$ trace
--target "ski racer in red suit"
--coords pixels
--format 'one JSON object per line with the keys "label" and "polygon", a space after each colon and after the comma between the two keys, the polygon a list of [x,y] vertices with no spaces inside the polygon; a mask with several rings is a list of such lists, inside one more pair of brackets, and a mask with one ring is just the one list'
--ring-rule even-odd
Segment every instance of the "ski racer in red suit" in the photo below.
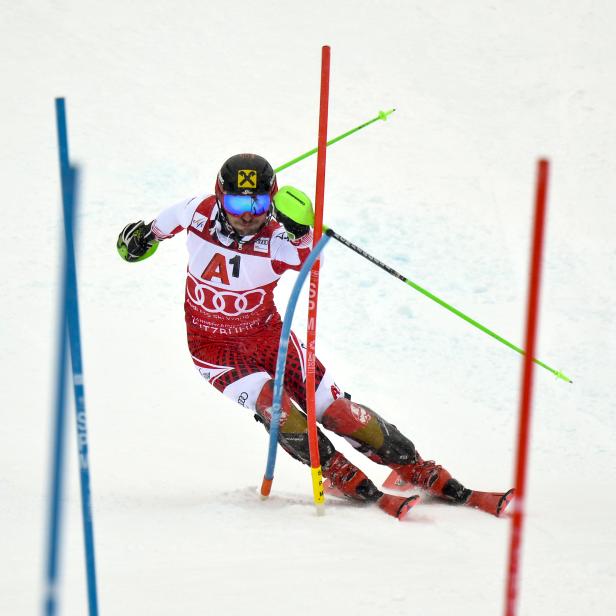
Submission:
{"label": "ski racer in red suit", "polygon": [[[278,188],[275,174],[270,164],[259,155],[239,154],[227,159],[218,174],[214,194],[204,194],[184,200],[164,210],[148,225],[142,221],[127,225],[119,236],[117,246],[122,257],[129,262],[142,260],[152,255],[160,243],[186,229],[189,255],[185,296],[185,315],[188,345],[195,367],[206,380],[223,394],[251,411],[269,429],[275,368],[282,322],[273,300],[274,287],[285,270],[300,270],[312,247],[312,229],[301,222],[313,211],[308,196],[293,187]],[[323,427],[346,438],[353,446],[374,461],[394,469],[404,482],[455,503],[468,504],[499,515],[511,498],[511,494],[474,492],[464,487],[445,469],[431,461],[424,461],[409,439],[377,413],[342,394],[329,371],[316,360],[316,418]],[[310,464],[305,406],[305,348],[292,332],[285,372],[279,442],[290,455],[305,464]],[[401,517],[416,497],[405,498],[385,496],[365,474],[336,450],[328,438],[319,429],[318,440],[323,474],[333,489],[353,499],[378,503],[389,514]]]}

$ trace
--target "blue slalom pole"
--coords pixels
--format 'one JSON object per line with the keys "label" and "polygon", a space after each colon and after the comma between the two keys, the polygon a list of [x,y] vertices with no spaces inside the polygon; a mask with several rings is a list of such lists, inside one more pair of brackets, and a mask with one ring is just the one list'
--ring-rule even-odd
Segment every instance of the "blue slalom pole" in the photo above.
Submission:
{"label": "blue slalom pole", "polygon": [[[67,129],[64,98],[57,98],[56,103],[56,111],[60,165],[62,184],[66,254],[66,275],[67,289],[66,316],[71,357],[76,416],[76,425],[81,494],[82,515],[86,568],[89,616],[98,616],[98,608],[94,543],[89,466],[89,458],[82,360],[74,234],[74,227],[78,188],[78,169],[69,165]],[[72,195],[66,193],[72,190]]]}
{"label": "blue slalom pole", "polygon": [[[61,527],[63,508],[62,498],[63,493],[65,457],[67,345],[67,321],[66,316],[67,294],[66,255],[64,251],[61,266],[61,291],[59,299],[57,337],[56,389],[54,395],[54,412],[50,472],[50,486],[48,518],[48,529],[44,596],[43,601],[43,613],[47,616],[56,616],[58,603],[59,559],[60,553]],[[72,209],[73,186],[69,184],[65,192]]]}
{"label": "blue slalom pole", "polygon": [[297,302],[304,282],[314,263],[329,240],[331,236],[323,235],[306,260],[301,268],[291,293],[283,321],[279,345],[274,383],[272,414],[270,425],[268,456],[265,473],[261,489],[261,494],[264,498],[269,495],[273,479],[276,460],[277,446],[279,431],[279,424],[281,412],[281,402],[284,383],[284,375],[292,322]]}

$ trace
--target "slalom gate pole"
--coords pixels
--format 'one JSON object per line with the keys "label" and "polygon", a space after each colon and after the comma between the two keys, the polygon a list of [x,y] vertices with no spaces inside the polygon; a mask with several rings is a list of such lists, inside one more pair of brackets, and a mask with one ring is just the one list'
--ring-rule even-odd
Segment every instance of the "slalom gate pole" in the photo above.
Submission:
{"label": "slalom gate pole", "polygon": [[[325,233],[338,241],[358,254],[379,267],[391,275],[397,278],[427,297],[475,327],[505,345],[519,353],[525,356],[525,351],[505,339],[444,301],[420,286],[396,271],[392,268],[341,236],[332,229],[326,228]],[[572,380],[562,372],[552,368],[543,362],[535,358],[531,358],[533,362],[554,374],[558,378],[572,384]]]}
{"label": "slalom gate pole", "polygon": [[311,268],[330,238],[324,235],[305,261],[298,275],[290,296],[283,321],[279,345],[274,382],[272,413],[270,425],[268,454],[266,468],[261,487],[261,496],[265,498],[270,494],[274,475],[281,409],[281,404],[286,360],[293,316],[303,284]]}
{"label": "slalom gate pole", "polygon": [[525,497],[532,402],[533,378],[533,365],[531,360],[535,349],[538,326],[542,257],[544,241],[544,233],[549,172],[549,160],[542,159],[538,162],[536,188],[533,237],[529,278],[525,347],[528,351],[524,358],[519,413],[514,507],[511,531],[505,611],[506,616],[515,616],[517,611],[520,565],[520,558],[525,508]]}
{"label": "slalom gate pole", "polygon": [[[311,270],[309,292],[306,364],[306,400],[307,422],[313,495],[318,514],[323,514],[325,501],[324,497],[322,473],[318,444],[318,435],[316,421],[316,378],[315,374],[316,354],[316,331],[320,262],[317,258]],[[322,46],[319,126],[315,202],[315,218],[313,232],[313,250],[322,236],[324,201],[329,95],[330,63],[330,46]]]}
{"label": "slalom gate pole", "polygon": [[[89,615],[98,616],[98,607],[92,514],[90,488],[89,460],[81,346],[74,234],[75,213],[78,201],[78,170],[69,164],[67,127],[66,122],[65,103],[63,98],[57,98],[56,103],[56,112],[63,201],[66,254],[66,277],[67,281],[66,304],[66,316],[71,358],[76,417],[76,427],[80,476],[82,515],[86,569]],[[66,198],[68,187],[72,187],[72,198]]]}
{"label": "slalom gate pole", "polygon": [[[391,109],[387,111],[379,111],[377,116],[352,129],[349,130],[326,142],[326,145],[329,146],[374,123],[380,120],[385,121],[387,120],[388,116],[395,112],[395,109]],[[318,146],[302,154],[278,167],[273,170],[277,173],[318,152]]]}
{"label": "slalom gate pole", "polygon": [[[67,321],[66,317],[67,295],[67,267],[66,250],[64,250],[61,265],[61,291],[58,311],[56,380],[54,396],[54,412],[50,472],[50,487],[46,555],[45,587],[43,599],[43,615],[52,616],[58,613],[59,595],[59,580],[61,535],[63,514],[63,496],[65,459],[66,403],[67,343]],[[73,209],[74,185],[74,177],[62,185],[62,196],[69,209]]]}

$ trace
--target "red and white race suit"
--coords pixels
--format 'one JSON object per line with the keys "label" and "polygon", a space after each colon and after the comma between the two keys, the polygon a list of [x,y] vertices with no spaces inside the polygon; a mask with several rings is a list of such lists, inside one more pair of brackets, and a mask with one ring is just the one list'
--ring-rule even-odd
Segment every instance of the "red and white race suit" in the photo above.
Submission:
{"label": "red and white race suit", "polygon": [[[154,221],[152,228],[158,240],[166,240],[186,228],[189,256],[185,294],[185,316],[189,349],[194,363],[201,375],[229,398],[254,411],[257,398],[264,384],[274,376],[282,320],[274,304],[273,292],[281,275],[289,269],[299,270],[309,254],[312,243],[312,232],[297,242],[290,241],[283,228],[273,220],[246,242],[239,243],[224,233],[218,218],[218,205],[215,195],[201,195],[180,202],[162,211]],[[285,388],[301,408],[305,408],[305,348],[292,333],[285,373]],[[316,361],[316,413],[319,420],[327,406],[340,395],[340,391],[321,363]]]}

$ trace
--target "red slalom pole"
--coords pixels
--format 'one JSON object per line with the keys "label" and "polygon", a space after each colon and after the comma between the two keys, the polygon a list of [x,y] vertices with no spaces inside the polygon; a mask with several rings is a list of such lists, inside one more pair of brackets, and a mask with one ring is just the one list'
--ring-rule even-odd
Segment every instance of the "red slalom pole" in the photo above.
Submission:
{"label": "red slalom pole", "polygon": [[533,361],[538,323],[539,301],[544,233],[549,172],[549,160],[542,159],[538,161],[536,186],[533,239],[532,246],[527,310],[526,339],[519,413],[517,452],[514,508],[510,541],[508,575],[505,612],[506,616],[515,616],[517,612],[518,592],[519,588],[520,558],[525,508],[525,493],[531,417],[533,378]]}
{"label": "red slalom pole", "polygon": [[[323,488],[322,472],[318,447],[318,439],[316,421],[315,397],[316,389],[315,367],[316,353],[316,327],[320,261],[317,259],[311,271],[309,290],[309,298],[307,340],[306,398],[308,431],[312,481],[314,500],[318,514],[323,513],[325,503]],[[322,236],[327,137],[330,65],[330,46],[324,45],[322,49],[320,104],[315,205],[315,217],[313,234],[313,250]]]}

